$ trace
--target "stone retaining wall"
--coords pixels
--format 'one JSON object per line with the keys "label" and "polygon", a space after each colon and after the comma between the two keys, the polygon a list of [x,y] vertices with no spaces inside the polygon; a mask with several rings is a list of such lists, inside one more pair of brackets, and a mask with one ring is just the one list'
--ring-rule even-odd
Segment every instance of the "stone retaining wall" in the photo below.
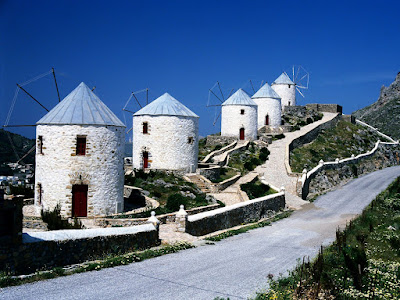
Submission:
{"label": "stone retaining wall", "polygon": [[206,146],[212,146],[219,145],[227,143],[232,143],[238,139],[234,137],[220,136],[214,135],[210,135],[206,137]]}
{"label": "stone retaining wall", "polygon": [[293,175],[298,176],[292,172],[290,165],[290,152],[297,148],[298,148],[306,144],[311,142],[316,139],[319,133],[323,130],[331,129],[332,128],[336,126],[339,120],[341,120],[341,115],[339,114],[332,119],[326,122],[319,125],[313,129],[309,131],[303,135],[298,137],[294,139],[288,144],[286,146],[285,161],[285,165],[288,175]]}
{"label": "stone retaining wall", "polygon": [[79,263],[89,260],[99,259],[110,254],[117,254],[152,247],[160,244],[157,229],[151,224],[146,224],[137,229],[136,233],[130,234],[91,237],[63,240],[41,240],[25,242],[19,246],[11,247],[0,246],[0,270],[8,271],[12,274],[29,274],[41,269],[46,269]]}
{"label": "stone retaining wall", "polygon": [[[148,218],[119,218],[121,219],[113,218],[95,218],[95,226],[108,227],[126,227],[140,225],[148,223]],[[186,211],[188,215],[192,215],[213,210],[219,208],[220,204],[216,203],[211,205],[194,208]],[[165,214],[156,216],[161,223],[161,224],[174,223],[175,221],[177,211],[173,213]]]}
{"label": "stone retaining wall", "polygon": [[306,108],[316,110],[314,111],[323,112],[338,113],[342,114],[342,106],[341,106],[337,104],[306,104]]}
{"label": "stone retaining wall", "polygon": [[[302,185],[302,190],[301,195],[303,199],[306,199],[310,192],[310,185],[312,194],[313,195],[317,194],[315,187],[313,187],[311,183],[318,175],[326,170],[336,170],[338,178],[336,180],[339,184],[340,180],[339,179],[344,173],[344,177],[351,177],[346,175],[349,171],[353,172],[357,172],[357,174],[353,174],[353,177],[356,176],[374,171],[381,168],[399,164],[399,157],[400,147],[399,143],[385,143],[378,141],[372,150],[364,154],[341,160],[337,160],[334,162],[322,162],[310,171],[303,174],[301,179]],[[358,170],[354,171],[348,166],[358,164],[376,155],[380,155],[382,163],[370,162],[369,166],[354,166]],[[320,190],[319,193],[324,192]]]}
{"label": "stone retaining wall", "polygon": [[210,166],[212,167],[202,168],[198,168],[196,171],[196,173],[203,176],[211,181],[216,180],[218,177],[219,179],[221,167],[219,166]]}
{"label": "stone retaining wall", "polygon": [[220,230],[226,229],[245,223],[255,222],[269,215],[270,211],[278,211],[285,208],[285,195],[283,191],[279,193],[275,194],[225,207],[208,212],[201,213],[194,215],[188,217],[186,224],[186,232],[192,235],[200,236]]}
{"label": "stone retaining wall", "polygon": [[226,151],[230,150],[236,147],[237,143],[237,142],[236,138],[235,141],[234,141],[228,145],[220,149],[214,151],[208,154],[202,161],[202,163],[206,163],[211,162],[213,157],[217,155],[219,155],[225,152]]}

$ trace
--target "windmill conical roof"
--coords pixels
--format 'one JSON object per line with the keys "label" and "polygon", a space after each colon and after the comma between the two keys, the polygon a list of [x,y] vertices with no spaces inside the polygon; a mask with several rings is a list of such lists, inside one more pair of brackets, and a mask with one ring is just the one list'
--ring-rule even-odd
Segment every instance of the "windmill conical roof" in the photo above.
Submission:
{"label": "windmill conical roof", "polygon": [[286,73],[282,73],[272,84],[272,85],[277,84],[289,84],[293,85],[295,84],[289,77]]}
{"label": "windmill conical roof", "polygon": [[281,97],[270,87],[268,83],[265,83],[252,97],[252,99],[257,98],[268,98],[281,99]]}
{"label": "windmill conical roof", "polygon": [[231,105],[242,105],[247,106],[245,105],[253,106],[257,106],[257,105],[248,95],[248,94],[241,89],[239,89],[224,102],[223,101],[222,106]]}
{"label": "windmill conical roof", "polygon": [[198,118],[199,116],[197,115],[177,100],[169,94],[166,93],[161,96],[136,112],[133,116],[148,115],[164,115],[179,116],[194,117]]}
{"label": "windmill conical roof", "polygon": [[126,127],[119,119],[91,90],[86,84],[82,82],[68,95],[59,103],[35,124],[40,125],[99,125],[104,125]]}

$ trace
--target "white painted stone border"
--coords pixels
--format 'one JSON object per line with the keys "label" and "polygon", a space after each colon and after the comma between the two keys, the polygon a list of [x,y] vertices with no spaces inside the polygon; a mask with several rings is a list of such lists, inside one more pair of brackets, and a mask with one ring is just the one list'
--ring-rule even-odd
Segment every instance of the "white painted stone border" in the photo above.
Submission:
{"label": "white painted stone border", "polygon": [[142,232],[150,232],[156,230],[155,226],[152,224],[145,224],[129,227],[110,228],[90,229],[79,229],[59,230],[40,232],[34,232],[23,234],[23,243],[31,243],[43,241],[62,241],[71,240],[92,238],[106,236],[130,235],[135,234]]}
{"label": "white painted stone border", "polygon": [[387,139],[393,143],[396,143],[396,141],[392,139],[392,138],[385,134],[381,132],[376,128],[360,120],[356,119],[356,123],[362,126],[367,127],[371,129],[376,132],[376,133],[382,137],[385,137],[383,138]]}
{"label": "white painted stone border", "polygon": [[202,163],[206,163],[210,161],[214,156],[219,155],[226,151],[234,148],[238,142],[237,140],[230,144],[220,149],[214,151],[208,154],[201,162]]}
{"label": "white painted stone border", "polygon": [[334,162],[324,162],[321,160],[318,165],[308,172],[304,169],[300,180],[302,185],[302,197],[303,199],[307,197],[308,193],[309,186],[312,180],[317,174],[323,170],[327,169],[332,166],[340,166],[348,164],[356,163],[361,160],[370,157],[375,154],[380,145],[399,146],[399,141],[391,143],[384,142],[378,141],[372,150],[365,153],[354,156],[347,158],[341,160],[337,158]]}
{"label": "white painted stone border", "polygon": [[238,208],[253,204],[253,203],[262,202],[269,199],[273,199],[280,196],[285,196],[285,191],[284,193],[283,191],[278,193],[270,195],[239,203],[227,206],[210,211],[205,212],[189,216],[188,217],[188,221],[191,222],[197,221],[206,218],[214,216],[230,211],[234,210]]}

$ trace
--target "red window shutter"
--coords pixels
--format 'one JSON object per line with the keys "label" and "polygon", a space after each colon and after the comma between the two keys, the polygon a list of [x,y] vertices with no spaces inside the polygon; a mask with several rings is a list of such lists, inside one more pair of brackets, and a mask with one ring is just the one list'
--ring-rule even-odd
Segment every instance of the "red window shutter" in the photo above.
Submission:
{"label": "red window shutter", "polygon": [[76,154],[79,155],[85,155],[86,153],[86,138],[84,137],[78,137],[77,139],[77,143]]}

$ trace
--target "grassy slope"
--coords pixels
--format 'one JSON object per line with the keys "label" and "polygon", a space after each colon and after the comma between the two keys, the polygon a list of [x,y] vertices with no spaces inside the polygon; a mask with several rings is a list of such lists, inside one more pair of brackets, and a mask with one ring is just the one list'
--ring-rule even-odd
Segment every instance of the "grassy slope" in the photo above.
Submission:
{"label": "grassy slope", "polygon": [[313,142],[304,146],[293,150],[290,156],[290,164],[294,172],[301,172],[305,168],[309,170],[317,165],[320,160],[329,161],[333,161],[337,158],[344,158],[351,157],[352,154],[357,155],[371,150],[374,146],[377,140],[382,138],[373,132],[368,130],[364,127],[350,123],[351,122],[340,121],[335,128],[321,132]]}
{"label": "grassy slope", "polygon": [[301,264],[287,277],[272,281],[268,292],[258,294],[257,299],[314,299],[318,292],[322,299],[400,299],[400,176],[366,208],[360,216],[349,224],[343,232],[338,231],[336,241],[322,252],[313,262]]}

